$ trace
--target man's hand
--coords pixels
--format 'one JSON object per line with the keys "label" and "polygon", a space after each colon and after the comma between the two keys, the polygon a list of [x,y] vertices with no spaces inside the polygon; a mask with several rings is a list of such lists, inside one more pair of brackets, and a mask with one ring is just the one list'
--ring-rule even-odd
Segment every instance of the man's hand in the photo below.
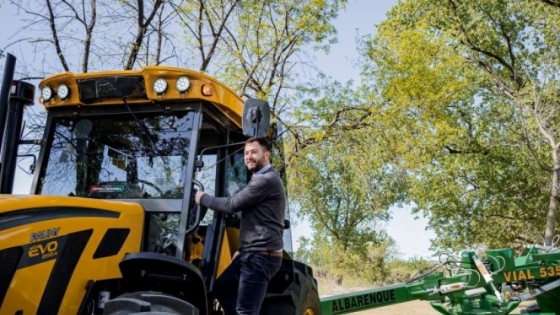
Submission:
{"label": "man's hand", "polygon": [[195,196],[195,203],[199,205],[201,200],[202,196],[206,194],[204,191],[197,190]]}

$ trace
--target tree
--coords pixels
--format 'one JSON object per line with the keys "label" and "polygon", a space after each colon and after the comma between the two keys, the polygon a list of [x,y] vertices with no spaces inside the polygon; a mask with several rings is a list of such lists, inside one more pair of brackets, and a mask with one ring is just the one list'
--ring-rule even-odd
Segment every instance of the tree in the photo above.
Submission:
{"label": "tree", "polygon": [[[116,68],[131,69],[138,65],[160,63],[170,57],[161,57],[163,51],[171,51],[170,35],[162,30],[170,24],[173,13],[163,0],[148,1],[140,0],[119,2],[100,0],[81,1],[57,0],[46,0],[43,6],[33,1],[22,2],[10,0],[10,4],[17,7],[23,14],[23,21],[27,24],[17,31],[14,42],[7,47],[22,43],[29,44],[41,61],[40,65],[27,64],[26,72],[31,73],[30,77],[40,79],[51,72],[64,71],[86,72],[91,69]],[[161,42],[166,39],[167,46]],[[150,45],[153,40],[157,45]],[[127,30],[137,29],[129,33]]]}
{"label": "tree", "polygon": [[[380,25],[378,35],[365,41],[363,47],[366,58],[366,74],[373,77],[377,86],[370,97],[383,97],[386,101],[385,113],[392,113],[392,121],[398,122],[398,132],[409,142],[396,152],[403,162],[399,166],[409,173],[409,201],[431,218],[431,224],[439,234],[439,246],[448,247],[482,244],[494,247],[535,240],[535,232],[545,224],[544,242],[550,245],[555,232],[558,208],[559,149],[557,127],[559,123],[558,98],[559,42],[552,31],[560,22],[559,16],[547,14],[551,7],[537,1],[472,1],[468,3],[449,0],[444,2],[418,1],[404,1],[392,9],[386,22]],[[549,200],[546,215],[538,211]]]}
{"label": "tree", "polygon": [[[290,186],[299,192],[294,197],[301,211],[300,215],[306,215],[313,226],[314,233],[310,244],[316,249],[312,253],[312,262],[338,275],[341,282],[342,276],[363,271],[363,264],[370,266],[368,280],[383,280],[385,275],[384,262],[388,257],[393,242],[381,228],[380,223],[389,220],[388,208],[401,198],[399,193],[402,189],[402,175],[383,160],[373,159],[369,152],[376,144],[371,142],[361,129],[352,132],[340,133],[332,139],[323,141],[307,149],[304,157],[298,157],[298,168],[292,168]],[[328,247],[332,252],[328,255],[324,252]]]}

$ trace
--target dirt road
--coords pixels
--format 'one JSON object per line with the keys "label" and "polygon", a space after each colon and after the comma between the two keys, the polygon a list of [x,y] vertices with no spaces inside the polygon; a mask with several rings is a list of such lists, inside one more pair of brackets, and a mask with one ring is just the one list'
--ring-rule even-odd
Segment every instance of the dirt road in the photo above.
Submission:
{"label": "dirt road", "polygon": [[[410,301],[412,302],[403,303],[395,305],[387,306],[375,309],[354,313],[352,314],[359,315],[439,315],[439,313],[432,308],[427,301]],[[519,314],[521,307],[525,307],[529,303],[524,302],[520,307],[513,312],[515,314]]]}
{"label": "dirt road", "polygon": [[354,313],[352,314],[361,315],[435,315],[440,314],[430,307],[429,303],[425,301],[410,301],[412,302],[403,303],[395,305],[387,306],[375,309]]}

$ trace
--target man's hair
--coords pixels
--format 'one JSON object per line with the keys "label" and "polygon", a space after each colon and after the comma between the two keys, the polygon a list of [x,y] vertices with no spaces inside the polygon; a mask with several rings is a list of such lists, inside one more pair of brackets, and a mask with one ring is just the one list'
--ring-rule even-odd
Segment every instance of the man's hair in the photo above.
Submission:
{"label": "man's hair", "polygon": [[246,140],[245,144],[253,143],[254,142],[258,142],[265,152],[267,151],[271,151],[271,147],[270,143],[266,138],[262,137],[253,137]]}

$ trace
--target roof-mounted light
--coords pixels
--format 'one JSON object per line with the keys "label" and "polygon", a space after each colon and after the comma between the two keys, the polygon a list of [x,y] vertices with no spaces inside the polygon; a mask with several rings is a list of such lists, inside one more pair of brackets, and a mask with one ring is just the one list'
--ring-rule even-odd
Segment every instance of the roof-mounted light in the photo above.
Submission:
{"label": "roof-mounted light", "polygon": [[46,102],[50,101],[53,95],[53,90],[48,86],[44,86],[41,90],[41,96],[45,102]]}
{"label": "roof-mounted light", "polygon": [[58,87],[57,92],[57,94],[60,99],[62,100],[66,99],[69,95],[69,93],[70,91],[68,86],[64,84],[62,84]]}
{"label": "roof-mounted light", "polygon": [[163,78],[159,78],[154,81],[153,86],[154,90],[158,95],[163,94],[166,90],[168,85],[167,81]]}
{"label": "roof-mounted light", "polygon": [[214,92],[214,89],[212,85],[208,84],[204,84],[202,87],[201,92],[204,96],[212,96]]}
{"label": "roof-mounted light", "polygon": [[176,82],[176,86],[177,90],[181,93],[185,93],[188,89],[190,86],[190,82],[189,78],[185,76],[182,76],[178,78]]}

